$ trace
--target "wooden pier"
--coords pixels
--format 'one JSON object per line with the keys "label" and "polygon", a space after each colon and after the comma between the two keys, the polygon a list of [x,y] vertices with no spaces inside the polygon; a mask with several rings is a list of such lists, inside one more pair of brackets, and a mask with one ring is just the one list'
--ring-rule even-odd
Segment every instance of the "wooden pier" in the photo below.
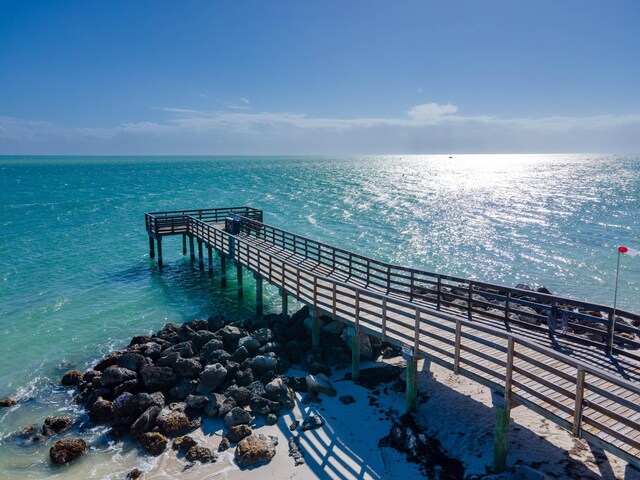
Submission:
{"label": "wooden pier", "polygon": [[[196,259],[194,245],[197,241],[199,267],[205,269],[204,246],[207,250],[209,270],[213,268],[213,251],[221,256],[222,283],[226,284],[226,270],[229,261],[235,264],[241,280],[242,267],[252,272],[256,281],[257,314],[262,314],[262,286],[264,280],[280,289],[284,316],[286,316],[288,295],[312,308],[312,344],[319,344],[319,316],[325,315],[345,323],[353,337],[353,376],[357,377],[359,370],[359,334],[369,334],[403,347],[409,357],[407,364],[407,408],[416,408],[416,361],[422,357],[487,386],[495,392],[496,426],[494,469],[501,472],[506,466],[510,409],[520,406],[529,408],[587,441],[623,459],[636,469],[640,464],[640,343],[640,315],[622,310],[615,311],[607,306],[389,264],[319,242],[263,223],[263,211],[247,207],[224,208],[147,213],[145,217],[152,259],[157,252],[158,262],[162,267],[162,237],[170,235],[183,235],[183,251],[186,255],[188,239],[192,261]],[[225,220],[234,214],[236,232],[225,228]]]}

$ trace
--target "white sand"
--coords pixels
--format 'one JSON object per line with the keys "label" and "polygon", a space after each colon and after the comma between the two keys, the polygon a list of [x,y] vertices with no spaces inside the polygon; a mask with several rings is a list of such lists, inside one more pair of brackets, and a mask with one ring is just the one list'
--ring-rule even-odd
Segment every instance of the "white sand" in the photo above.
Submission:
{"label": "white sand", "polygon": [[[269,464],[241,471],[233,462],[233,448],[222,454],[216,464],[198,465],[185,471],[187,463],[168,450],[143,478],[151,479],[296,479],[319,478],[360,479],[411,479],[423,477],[417,467],[407,462],[403,454],[387,448],[378,449],[378,440],[388,434],[392,423],[380,411],[392,408],[401,413],[404,409],[404,395],[390,390],[377,396],[378,406],[369,406],[370,391],[349,381],[342,381],[345,371],[335,372],[332,378],[339,395],[352,395],[357,402],[345,406],[335,397],[321,396],[323,400],[320,404],[303,405],[298,394],[296,408],[279,419],[275,426],[262,426],[257,432],[277,436],[279,440],[276,456]],[[419,392],[428,396],[427,401],[422,396],[416,417],[429,434],[439,439],[447,453],[465,462],[466,474],[485,473],[492,462],[494,417],[489,389],[432,364],[429,372],[420,364]],[[522,464],[554,478],[600,478],[611,479],[624,477],[625,462],[589,446],[586,442],[572,438],[571,434],[524,407],[516,407],[512,413],[509,458],[510,465]],[[300,433],[301,445],[305,452],[305,464],[297,467],[289,456],[287,439],[293,434],[288,427],[294,420],[302,420],[310,414],[321,415],[327,423],[318,430]],[[202,444],[216,450],[224,431],[220,420],[207,420],[201,430],[193,434]],[[516,475],[507,474],[495,478],[521,478],[522,467]],[[389,363],[404,363],[399,358]],[[363,363],[363,369],[374,365]],[[293,376],[305,373],[292,371]]]}

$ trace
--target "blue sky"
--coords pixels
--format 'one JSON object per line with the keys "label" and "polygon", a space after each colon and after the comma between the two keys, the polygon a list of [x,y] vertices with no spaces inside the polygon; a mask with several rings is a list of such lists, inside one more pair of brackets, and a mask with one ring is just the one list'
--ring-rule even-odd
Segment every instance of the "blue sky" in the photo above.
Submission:
{"label": "blue sky", "polygon": [[400,1],[171,1],[97,0],[63,1],[0,0],[0,154],[366,154],[385,153],[640,152],[640,5],[638,1]]}

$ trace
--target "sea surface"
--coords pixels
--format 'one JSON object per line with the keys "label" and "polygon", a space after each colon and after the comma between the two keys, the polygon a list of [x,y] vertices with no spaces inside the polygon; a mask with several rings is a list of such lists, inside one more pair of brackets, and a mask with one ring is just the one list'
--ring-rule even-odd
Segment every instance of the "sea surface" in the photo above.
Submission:
{"label": "sea surface", "polygon": [[[221,288],[218,265],[213,276],[202,272],[183,255],[180,236],[163,241],[165,267],[161,273],[149,256],[143,213],[149,211],[247,205],[263,209],[265,222],[385,261],[507,285],[522,283],[549,288],[553,293],[613,304],[618,244],[640,249],[640,155],[569,155],[519,155],[299,157],[0,157],[0,398],[10,394],[19,400],[19,406],[0,411],[0,477],[5,479],[57,477],[62,478],[121,478],[128,467],[141,464],[132,445],[107,441],[103,428],[84,423],[80,433],[94,445],[93,460],[67,470],[52,470],[47,461],[48,444],[24,446],[6,438],[13,431],[57,413],[83,414],[71,401],[74,391],[57,386],[61,374],[71,368],[86,368],[101,355],[126,345],[131,336],[150,333],[168,322],[179,322],[221,313],[234,318],[254,314],[253,281],[246,277],[244,300],[237,301],[233,268],[226,289]],[[640,258],[621,258],[618,306],[640,312]],[[277,292],[270,286],[265,287],[265,312],[279,312]]]}

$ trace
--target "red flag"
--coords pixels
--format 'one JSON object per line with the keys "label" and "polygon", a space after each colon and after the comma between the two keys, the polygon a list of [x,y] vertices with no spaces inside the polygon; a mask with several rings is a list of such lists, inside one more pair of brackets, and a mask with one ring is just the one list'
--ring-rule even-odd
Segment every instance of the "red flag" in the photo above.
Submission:
{"label": "red flag", "polygon": [[618,250],[621,254],[625,254],[634,257],[640,254],[640,251],[630,248],[623,246],[619,246]]}

